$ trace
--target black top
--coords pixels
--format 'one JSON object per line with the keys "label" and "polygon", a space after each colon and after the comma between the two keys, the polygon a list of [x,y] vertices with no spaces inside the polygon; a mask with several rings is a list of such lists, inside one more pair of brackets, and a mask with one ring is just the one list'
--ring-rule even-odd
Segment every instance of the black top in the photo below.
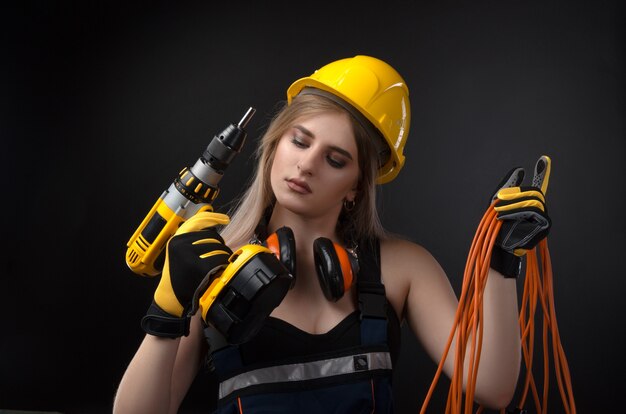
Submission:
{"label": "black top", "polygon": [[[318,354],[329,353],[336,350],[353,347],[360,344],[360,312],[355,310],[328,332],[321,334],[310,334],[280,319],[269,317],[255,337],[250,341],[240,345],[242,361],[245,365],[258,363],[262,364],[286,358],[307,356]],[[394,366],[397,359],[400,343],[400,326],[398,318],[392,308],[388,305],[388,345]]]}
{"label": "black top", "polygon": [[[287,358],[307,356],[332,352],[341,349],[350,348],[361,344],[360,319],[360,310],[355,310],[329,331],[322,334],[310,334],[278,318],[269,317],[260,330],[250,341],[240,345],[240,350],[242,361],[245,365],[254,364],[263,364]],[[359,261],[367,266],[361,266],[358,277],[380,283],[380,263],[378,243],[370,244],[364,243],[359,256]],[[387,342],[394,366],[399,352],[401,335],[399,319],[392,307],[387,300],[386,304],[387,324]]]}

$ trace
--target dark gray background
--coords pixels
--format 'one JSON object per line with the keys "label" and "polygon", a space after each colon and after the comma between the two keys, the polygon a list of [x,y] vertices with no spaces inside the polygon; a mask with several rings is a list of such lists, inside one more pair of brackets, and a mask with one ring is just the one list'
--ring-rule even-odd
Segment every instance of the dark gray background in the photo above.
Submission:
{"label": "dark gray background", "polygon": [[[68,413],[107,413],[120,377],[141,340],[140,319],[148,305],[157,282],[131,274],[124,261],[125,244],[150,207],[182,167],[192,165],[214,135],[253,106],[258,110],[249,127],[249,142],[223,178],[216,207],[221,210],[245,185],[252,167],[251,151],[290,82],[333,60],[365,53],[388,61],[405,77],[411,91],[412,127],[405,153],[408,162],[398,178],[382,188],[381,207],[384,224],[426,246],[444,267],[458,292],[470,242],[491,191],[507,170],[520,164],[530,171],[539,155],[548,154],[554,162],[548,197],[553,226],[549,239],[555,277],[555,296],[560,334],[570,366],[578,412],[615,412],[623,404],[625,334],[623,305],[625,236],[624,211],[624,8],[619,1],[531,1],[415,2],[390,0],[383,2],[316,2],[297,5],[293,2],[180,2],[157,1],[142,6],[116,2],[22,2],[20,7],[2,7],[2,92],[0,164],[3,172],[2,221],[5,227],[0,265],[0,409],[44,410]],[[417,412],[436,369],[407,329],[395,382],[399,413]],[[181,412],[191,413],[211,397],[200,393],[206,384],[198,382]],[[562,412],[555,381],[550,384],[553,412]],[[442,380],[432,412],[439,412],[447,387]]]}

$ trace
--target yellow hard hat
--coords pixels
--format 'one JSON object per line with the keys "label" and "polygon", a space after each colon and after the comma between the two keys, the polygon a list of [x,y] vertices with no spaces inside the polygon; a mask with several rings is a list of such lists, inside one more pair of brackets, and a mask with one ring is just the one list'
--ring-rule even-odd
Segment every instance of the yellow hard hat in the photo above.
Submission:
{"label": "yellow hard hat", "polygon": [[405,161],[403,151],[409,131],[411,114],[408,88],[404,80],[395,69],[382,60],[370,56],[358,55],[353,57],[337,60],[322,67],[309,76],[296,80],[287,90],[288,104],[296,95],[308,93],[327,96],[348,109],[366,128],[374,138],[376,143],[381,142],[379,149],[379,157],[380,167],[377,182],[381,184],[391,181],[397,176]]}

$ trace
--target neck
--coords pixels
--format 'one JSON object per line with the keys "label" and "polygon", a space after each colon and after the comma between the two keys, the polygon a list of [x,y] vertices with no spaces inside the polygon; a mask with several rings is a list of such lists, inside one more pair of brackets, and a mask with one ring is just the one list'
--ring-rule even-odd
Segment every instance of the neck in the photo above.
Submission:
{"label": "neck", "polygon": [[280,227],[287,226],[292,230],[295,239],[296,275],[296,285],[290,292],[290,297],[300,300],[312,300],[311,291],[320,294],[315,296],[319,301],[322,297],[314,262],[314,251],[313,246],[316,238],[325,237],[337,242],[338,240],[336,229],[338,212],[333,215],[329,213],[314,217],[304,216],[287,209],[277,203],[273,210],[267,226],[268,235],[274,232]]}
{"label": "neck", "polygon": [[339,212],[331,212],[318,216],[313,217],[300,215],[283,207],[277,203],[270,217],[267,230],[269,234],[275,231],[280,227],[285,226],[292,228],[297,243],[305,243],[309,246],[317,237],[326,237],[338,242],[336,229]]}

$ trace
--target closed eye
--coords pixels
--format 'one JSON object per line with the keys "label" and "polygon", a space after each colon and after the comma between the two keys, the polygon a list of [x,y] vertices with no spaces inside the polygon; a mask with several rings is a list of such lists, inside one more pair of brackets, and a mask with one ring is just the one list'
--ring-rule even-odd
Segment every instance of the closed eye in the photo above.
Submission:
{"label": "closed eye", "polygon": [[346,163],[343,159],[339,159],[332,156],[333,155],[328,155],[326,158],[330,166],[334,168],[343,168],[346,164]]}
{"label": "closed eye", "polygon": [[304,142],[304,140],[300,137],[296,135],[294,135],[291,139],[291,141],[296,147],[301,148],[307,148],[308,146],[308,144]]}
{"label": "closed eye", "polygon": [[[328,147],[328,153],[326,156],[327,163],[334,168],[342,168],[347,164],[347,160],[352,160],[353,158],[350,152],[338,146],[332,145]],[[314,134],[306,128],[300,125],[296,125],[292,128],[294,129],[291,139],[292,144],[301,149],[307,149],[310,145],[309,140],[314,138]]]}

